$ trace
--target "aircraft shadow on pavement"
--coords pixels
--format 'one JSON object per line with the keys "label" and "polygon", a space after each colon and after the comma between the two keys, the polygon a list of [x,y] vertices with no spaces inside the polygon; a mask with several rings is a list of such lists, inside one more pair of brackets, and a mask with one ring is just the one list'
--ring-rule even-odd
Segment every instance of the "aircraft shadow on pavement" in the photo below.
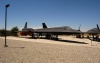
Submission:
{"label": "aircraft shadow on pavement", "polygon": [[88,44],[88,43],[76,41],[70,40],[64,40],[60,38],[56,39],[57,38],[48,39],[44,37],[37,38],[27,37],[20,37],[20,38],[33,39],[43,39],[56,41],[62,42],[73,43],[84,44]]}
{"label": "aircraft shadow on pavement", "polygon": [[88,43],[75,41],[71,40],[64,40],[60,38],[56,39],[52,39],[52,40],[62,42],[73,43],[84,44],[88,44]]}
{"label": "aircraft shadow on pavement", "polygon": [[[64,40],[60,38],[51,38],[53,39],[48,39],[46,40],[50,40],[62,42],[73,43],[84,44],[88,44],[88,43],[76,41],[70,40]],[[47,39],[42,37],[40,38],[38,39]],[[37,39],[36,37],[35,39]],[[31,39],[32,39],[32,38],[31,37]]]}

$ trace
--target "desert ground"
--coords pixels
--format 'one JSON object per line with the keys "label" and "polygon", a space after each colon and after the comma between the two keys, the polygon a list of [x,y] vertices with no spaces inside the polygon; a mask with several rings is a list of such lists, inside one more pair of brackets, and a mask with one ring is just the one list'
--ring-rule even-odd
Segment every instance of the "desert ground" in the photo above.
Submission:
{"label": "desert ground", "polygon": [[0,63],[100,63],[100,43],[95,41],[94,42],[93,40],[91,45],[91,40],[87,39],[82,39],[76,38],[72,36],[59,36],[60,40],[55,40],[39,39],[31,39],[27,37],[16,37],[8,36],[7,39],[7,43],[8,47],[4,47],[4,43],[5,43],[4,37],[0,37]]}

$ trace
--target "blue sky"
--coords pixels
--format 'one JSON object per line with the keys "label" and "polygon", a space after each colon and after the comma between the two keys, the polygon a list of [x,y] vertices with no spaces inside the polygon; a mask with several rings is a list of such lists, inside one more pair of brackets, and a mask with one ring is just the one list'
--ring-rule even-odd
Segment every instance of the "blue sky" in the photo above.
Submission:
{"label": "blue sky", "polygon": [[5,6],[6,4],[10,4],[10,7],[8,9],[8,16],[7,25],[7,29],[10,29],[15,26],[19,26],[17,27],[21,29],[23,28],[26,21],[28,22],[28,27],[33,28],[33,29],[36,28],[41,28],[42,24],[40,23],[44,22],[46,23],[48,27],[54,27],[65,26],[69,26],[74,29],[78,29],[80,24],[81,24],[81,29],[82,31],[86,31],[92,28],[95,28],[97,23],[100,27],[100,0],[0,0],[0,29],[4,28],[5,26],[4,27],[5,19]]}

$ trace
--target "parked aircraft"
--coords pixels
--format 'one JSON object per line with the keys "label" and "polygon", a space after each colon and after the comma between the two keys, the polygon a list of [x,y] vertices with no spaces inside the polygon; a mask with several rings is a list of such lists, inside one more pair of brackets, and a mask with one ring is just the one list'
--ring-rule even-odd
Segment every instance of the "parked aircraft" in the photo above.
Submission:
{"label": "parked aircraft", "polygon": [[86,37],[90,39],[91,36],[93,39],[98,39],[99,37],[98,33],[99,34],[100,34],[100,30],[98,25],[97,23],[97,28],[95,28],[91,29],[84,33],[88,34],[90,34]]}
{"label": "parked aircraft", "polygon": [[33,38],[34,37],[36,36],[34,35],[41,36],[45,35],[46,38],[58,38],[58,35],[67,35],[72,34],[70,35],[75,34],[79,34],[83,32],[70,28],[72,27],[66,26],[59,27],[47,28],[47,27],[45,23],[42,23],[43,28],[41,29],[37,29],[27,28],[27,22],[26,22],[25,27],[22,29],[22,33],[27,34],[31,34]]}
{"label": "parked aircraft", "polygon": [[97,23],[97,28],[94,28],[87,31],[87,33],[92,34],[96,34],[100,33],[100,32],[98,24]]}
{"label": "parked aircraft", "polygon": [[26,21],[24,28],[22,30],[21,35],[30,35],[35,31],[31,28],[27,28],[27,23]]}

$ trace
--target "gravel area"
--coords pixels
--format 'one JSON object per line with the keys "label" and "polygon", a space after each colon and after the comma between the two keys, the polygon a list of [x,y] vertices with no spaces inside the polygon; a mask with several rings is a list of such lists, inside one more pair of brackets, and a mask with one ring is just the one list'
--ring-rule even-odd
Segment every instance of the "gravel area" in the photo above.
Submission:
{"label": "gravel area", "polygon": [[[42,40],[42,42],[44,41],[48,41],[44,39],[40,40],[40,42],[36,42],[34,41],[39,39],[35,39],[32,41],[28,41],[24,39],[24,41],[20,40],[17,40],[7,39],[7,43],[8,47],[4,47],[4,39],[0,38],[0,63],[100,63],[100,47],[99,47],[100,45],[96,46],[86,47],[88,46],[82,46],[66,45],[55,44],[47,43],[41,43]],[[82,45],[81,43],[80,45]]]}

